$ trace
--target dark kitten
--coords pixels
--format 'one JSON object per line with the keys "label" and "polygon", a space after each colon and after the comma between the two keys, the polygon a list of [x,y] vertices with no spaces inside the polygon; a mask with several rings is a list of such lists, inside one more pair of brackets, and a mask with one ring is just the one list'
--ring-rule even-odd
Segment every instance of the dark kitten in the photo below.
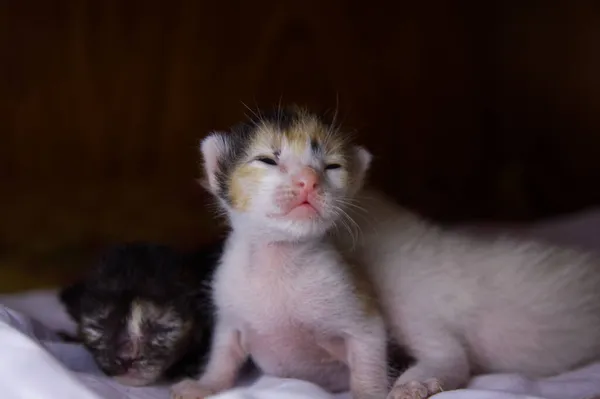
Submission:
{"label": "dark kitten", "polygon": [[153,383],[162,378],[172,378],[197,375],[201,370],[204,356],[208,350],[213,324],[213,309],[210,286],[213,273],[222,249],[222,241],[190,254],[181,254],[165,246],[143,243],[124,244],[108,250],[93,267],[85,279],[61,291],[60,298],[70,315],[78,324],[79,338],[92,353],[101,369],[107,374],[114,377],[123,384],[139,386]]}

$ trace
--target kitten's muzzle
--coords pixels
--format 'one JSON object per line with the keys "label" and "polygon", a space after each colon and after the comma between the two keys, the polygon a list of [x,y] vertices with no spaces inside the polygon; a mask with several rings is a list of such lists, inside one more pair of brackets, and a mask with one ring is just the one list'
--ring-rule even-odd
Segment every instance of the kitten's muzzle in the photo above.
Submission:
{"label": "kitten's muzzle", "polygon": [[124,373],[128,371],[132,366],[134,362],[134,359],[118,359],[114,362],[116,363],[116,367],[119,373]]}
{"label": "kitten's muzzle", "polygon": [[125,369],[122,365],[118,373],[114,373],[110,376],[123,385],[134,386],[142,386],[150,384],[156,381],[160,377],[160,373],[153,371],[135,364],[135,361],[132,361]]}

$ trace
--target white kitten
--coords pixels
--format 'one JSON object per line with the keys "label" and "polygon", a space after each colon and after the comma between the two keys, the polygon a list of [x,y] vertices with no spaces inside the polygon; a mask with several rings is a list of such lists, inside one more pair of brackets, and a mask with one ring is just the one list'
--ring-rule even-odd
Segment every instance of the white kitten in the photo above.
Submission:
{"label": "white kitten", "polygon": [[[472,374],[498,372],[522,373],[531,376],[548,376],[566,371],[600,358],[600,263],[589,254],[532,241],[518,241],[507,238],[483,240],[444,230],[404,210],[377,192],[364,190],[360,195],[359,205],[368,216],[352,215],[361,226],[362,236],[354,254],[367,269],[381,302],[383,312],[393,337],[415,357],[417,362],[400,376],[390,394],[390,399],[426,398],[442,389],[451,390],[464,386]],[[345,247],[350,248],[352,243],[347,236]]]}
{"label": "white kitten", "polygon": [[171,397],[188,399],[199,398],[232,387],[239,369],[248,356],[267,374],[309,380],[333,392],[351,389],[354,398],[383,399],[389,391],[386,352],[387,341],[384,323],[366,279],[360,277],[360,269],[348,264],[325,234],[338,222],[361,185],[370,161],[370,153],[350,144],[331,126],[300,109],[292,108],[278,112],[234,129],[230,134],[215,133],[205,139],[201,146],[208,186],[226,212],[232,228],[213,284],[214,300],[217,310],[216,325],[210,358],[200,381],[185,380],[173,387]]}

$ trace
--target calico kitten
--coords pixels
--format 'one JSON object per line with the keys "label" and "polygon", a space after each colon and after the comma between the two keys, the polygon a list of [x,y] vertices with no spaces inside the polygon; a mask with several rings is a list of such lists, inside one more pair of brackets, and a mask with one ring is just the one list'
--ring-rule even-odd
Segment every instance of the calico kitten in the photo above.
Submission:
{"label": "calico kitten", "polygon": [[[318,291],[324,299],[338,285],[324,286],[313,283],[328,273],[329,269],[307,268],[314,279],[303,280],[312,290],[296,282],[276,291],[280,277],[290,270],[278,266],[281,259],[290,260],[283,251],[271,250],[271,258],[249,264],[247,259],[257,253],[253,248],[254,238],[297,242],[329,230],[346,258],[352,259],[372,284],[390,334],[396,344],[408,350],[416,362],[399,376],[388,399],[424,399],[443,390],[451,390],[464,386],[473,374],[498,372],[519,373],[534,377],[558,374],[600,359],[600,261],[591,254],[534,241],[505,238],[478,239],[442,228],[408,211],[377,191],[350,184],[359,190],[357,194],[337,196],[335,186],[330,198],[340,199],[331,210],[308,222],[295,220],[313,212],[304,205],[292,215],[281,216],[298,198],[294,190],[279,190],[282,179],[298,171],[286,164],[291,153],[298,164],[312,166],[319,183],[331,188],[330,181],[361,183],[365,168],[358,150],[333,160],[323,148],[325,141],[334,148],[348,148],[338,144],[341,133],[325,124],[316,116],[301,112],[283,110],[272,117],[264,116],[229,134],[213,134],[202,145],[209,186],[226,208],[235,231],[248,233],[237,243],[228,243],[224,265],[237,261],[250,270],[260,270],[264,288],[249,304],[261,301],[265,307],[259,318],[268,328],[273,326],[269,310],[280,310],[281,298],[291,292],[296,293],[295,304],[305,301],[317,310],[323,310],[310,302]],[[223,373],[220,380],[212,373],[200,380],[208,386],[227,383],[238,357],[253,346],[242,340],[241,347],[229,344],[239,342],[239,335],[230,334],[231,341],[217,342],[226,355],[216,365]],[[217,303],[228,305],[240,303],[237,295],[224,289],[216,291]],[[331,230],[331,225],[357,225],[359,239],[341,229]],[[340,318],[339,313],[322,315],[326,322]],[[245,279],[238,276],[244,284],[253,282],[253,278]],[[303,264],[305,254],[295,254]],[[304,298],[305,289],[314,296]],[[229,315],[221,315],[228,323]]]}
{"label": "calico kitten", "polygon": [[104,372],[126,385],[140,386],[153,383],[164,377],[168,379],[199,374],[205,354],[209,347],[213,324],[213,308],[210,293],[210,284],[215,266],[222,249],[222,242],[217,242],[191,254],[182,254],[164,246],[145,243],[129,243],[111,248],[99,259],[85,279],[62,290],[59,296],[70,315],[78,324],[78,335]]}
{"label": "calico kitten", "polygon": [[172,397],[190,399],[201,398],[232,387],[240,367],[249,356],[265,374],[303,379],[315,383],[332,392],[351,390],[354,399],[382,399],[389,390],[386,359],[387,341],[385,326],[367,280],[361,279],[360,269],[341,256],[327,235],[361,186],[371,158],[365,149],[355,146],[333,126],[299,108],[262,116],[236,128],[230,133],[213,133],[201,143],[208,188],[226,212],[232,228],[216,273],[213,288],[217,317],[212,347],[205,371],[199,381],[187,380],[173,386]]}

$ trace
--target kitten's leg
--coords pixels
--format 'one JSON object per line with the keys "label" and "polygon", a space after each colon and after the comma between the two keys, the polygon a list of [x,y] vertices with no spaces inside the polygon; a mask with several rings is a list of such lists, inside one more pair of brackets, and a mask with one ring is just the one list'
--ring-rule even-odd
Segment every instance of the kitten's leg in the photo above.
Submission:
{"label": "kitten's leg", "polygon": [[[342,333],[345,337],[345,359],[350,370],[350,391],[353,399],[382,399],[386,397],[389,387],[387,360],[387,336],[385,326],[381,316],[369,316],[365,323],[357,323]],[[341,357],[338,349],[334,356]]]}
{"label": "kitten's leg", "polygon": [[200,380],[186,379],[174,385],[171,389],[171,399],[201,399],[233,387],[239,370],[247,358],[247,354],[242,347],[240,332],[223,322],[218,322],[213,333],[212,343],[204,373],[201,375]]}
{"label": "kitten's leg", "polygon": [[387,399],[425,399],[444,390],[451,390],[459,388],[468,382],[470,369],[465,349],[457,338],[453,336],[451,331],[434,325],[425,326],[421,324],[419,329],[413,331],[409,336],[409,345],[417,359],[416,364],[405,371],[396,381]]}

